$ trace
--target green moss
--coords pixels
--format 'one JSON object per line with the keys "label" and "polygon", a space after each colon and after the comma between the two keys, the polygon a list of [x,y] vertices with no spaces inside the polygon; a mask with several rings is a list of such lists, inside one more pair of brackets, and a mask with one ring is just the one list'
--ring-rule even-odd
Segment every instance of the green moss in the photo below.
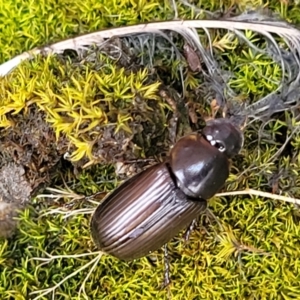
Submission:
{"label": "green moss", "polygon": [[[213,299],[220,298],[233,299],[240,298],[299,297],[298,283],[299,279],[298,270],[300,266],[299,254],[299,228],[295,222],[292,208],[288,205],[275,205],[270,200],[246,199],[232,199],[230,205],[226,199],[218,199],[212,206],[224,228],[208,225],[196,229],[192,235],[188,245],[184,246],[177,237],[170,245],[172,278],[171,291],[174,299],[188,298]],[[91,262],[98,254],[75,258],[71,256],[96,250],[90,241],[88,226],[89,218],[78,215],[68,219],[56,214],[41,216],[42,210],[40,206],[38,210],[26,210],[21,217],[22,221],[19,233],[10,243],[3,243],[1,250],[1,265],[3,269],[1,276],[3,299],[7,299],[13,295],[19,299],[28,298],[29,293],[42,288],[50,288],[76,270]],[[162,261],[163,256],[161,250],[151,256],[159,261],[157,266],[151,266],[145,258],[127,263],[108,256],[102,256],[85,285],[85,291],[89,298],[110,299],[129,298],[137,299],[166,298],[166,292],[157,290],[163,274]],[[88,273],[88,269],[79,273],[59,287],[55,294],[57,299],[76,299],[79,290]],[[47,264],[37,259],[47,260],[46,252],[52,255],[54,259],[49,259]],[[48,213],[50,207],[44,207]],[[42,299],[48,299],[48,295]]]}
{"label": "green moss", "polygon": [[[99,256],[91,239],[89,229],[89,218],[97,203],[82,200],[77,194],[91,195],[97,191],[107,193],[120,183],[112,167],[99,164],[74,176],[68,169],[62,176],[65,183],[58,176],[52,186],[54,199],[42,198],[32,199],[32,204],[20,214],[18,231],[10,240],[0,240],[0,299],[34,299],[33,292],[54,287],[61,281],[66,280],[53,291],[55,299],[167,299],[167,291],[159,289],[163,275],[163,253],[161,249],[151,255],[154,265],[144,258],[131,262],[123,262],[107,255]],[[179,237],[175,237],[168,245],[171,257],[172,283],[170,287],[173,299],[300,299],[300,289],[299,212],[297,206],[263,198],[242,196],[214,198],[210,202],[210,209],[216,217],[203,216],[186,246]],[[130,136],[133,129],[129,126],[132,117],[128,112],[138,95],[152,104],[145,108],[151,115],[154,106],[160,112],[156,127],[151,131],[152,123],[146,127],[146,134],[163,135],[169,118],[170,107],[157,95],[158,84],[144,68],[128,72],[109,57],[99,55],[99,61],[81,64],[61,56],[37,59],[25,63],[7,78],[0,80],[0,121],[4,129],[11,125],[16,115],[25,115],[34,106],[43,111],[48,122],[52,125],[57,137],[67,136],[74,148],[73,159],[78,159],[84,155],[91,157],[91,146],[96,139],[95,128],[101,124],[114,123],[113,132],[117,133],[121,130]],[[168,1],[101,1],[34,2],[7,1],[1,4],[0,17],[2,28],[0,61],[4,61],[18,53],[42,44],[97,29],[156,20],[172,19],[174,13]],[[300,197],[300,135],[296,109],[272,115],[272,119],[252,121],[245,129],[245,145],[241,155],[234,160],[226,190],[239,190],[249,187],[260,190]],[[250,94],[253,103],[277,88],[281,78],[281,69],[267,57],[249,50],[247,46],[218,31],[213,31],[212,38],[215,52],[224,69],[234,73],[228,84],[240,95],[239,104]],[[192,1],[208,11],[227,8],[235,3],[240,11],[250,6],[264,6],[268,1]],[[292,1],[270,1],[269,7],[291,21],[299,23],[299,5],[292,5]],[[157,67],[168,66],[163,77],[169,84],[178,80],[177,68],[178,62],[171,63],[166,54],[161,61],[155,61]],[[191,72],[185,70],[184,77],[187,88],[187,100],[195,100],[198,94],[193,91],[202,81]],[[196,10],[179,3],[178,8],[179,18],[201,17]],[[210,109],[200,101],[195,104],[198,115],[207,115]],[[251,42],[264,46],[266,41],[249,32]],[[41,299],[49,299],[53,296],[50,292]],[[290,135],[286,148],[281,148]],[[85,121],[78,126],[78,117]],[[79,256],[85,253],[91,254],[87,256]]]}
{"label": "green moss", "polygon": [[143,0],[138,1],[124,0],[99,2],[94,0],[82,1],[67,0],[62,3],[55,1],[40,1],[38,2],[28,1],[6,1],[1,3],[0,16],[2,33],[0,43],[1,50],[0,57],[0,61],[4,61],[13,56],[22,52],[44,44],[60,40],[64,38],[109,27],[134,24],[151,20],[171,18],[172,15],[167,1],[151,1],[151,2]]}
{"label": "green moss", "polygon": [[29,107],[35,105],[41,111],[45,113],[46,120],[54,130],[57,141],[64,137],[70,142],[69,149],[73,149],[70,160],[77,161],[87,157],[90,161],[97,160],[106,160],[99,154],[95,154],[97,150],[93,149],[96,142],[102,139],[108,129],[112,131],[112,135],[116,136],[120,131],[124,132],[126,139],[133,136],[139,131],[135,127],[140,123],[150,123],[154,125],[153,111],[157,111],[157,115],[163,128],[166,122],[166,111],[170,110],[168,105],[157,95],[160,82],[150,82],[147,69],[141,69],[135,72],[116,65],[114,61],[103,55],[99,54],[95,62],[82,65],[69,60],[63,61],[57,57],[39,58],[34,61],[25,63],[11,74],[0,81],[0,89],[2,96],[0,100],[0,128],[14,127],[15,120],[9,117],[21,113],[26,114]]}

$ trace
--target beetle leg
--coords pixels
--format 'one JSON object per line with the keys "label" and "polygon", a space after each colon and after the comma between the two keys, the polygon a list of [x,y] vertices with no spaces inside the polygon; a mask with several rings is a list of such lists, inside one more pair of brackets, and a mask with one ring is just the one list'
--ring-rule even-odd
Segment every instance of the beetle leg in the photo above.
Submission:
{"label": "beetle leg", "polygon": [[168,253],[167,244],[166,244],[163,246],[164,250],[164,265],[165,269],[164,274],[164,287],[165,287],[169,286],[170,282],[170,270],[169,257]]}
{"label": "beetle leg", "polygon": [[184,242],[187,243],[190,237],[191,232],[193,231],[195,226],[197,222],[195,218],[190,224],[183,235]]}
{"label": "beetle leg", "polygon": [[170,265],[168,252],[167,245],[166,243],[163,247],[164,249],[164,269],[165,267],[164,274],[164,279],[163,288],[167,288],[167,289],[168,297],[167,295],[168,300],[170,300],[172,298],[170,288],[170,282],[171,284],[170,275]]}

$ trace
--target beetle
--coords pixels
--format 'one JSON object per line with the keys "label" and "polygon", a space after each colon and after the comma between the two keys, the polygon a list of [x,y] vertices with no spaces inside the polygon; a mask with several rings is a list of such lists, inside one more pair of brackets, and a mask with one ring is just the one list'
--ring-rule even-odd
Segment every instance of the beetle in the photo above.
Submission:
{"label": "beetle", "polygon": [[209,120],[201,133],[195,132],[180,138],[171,150],[168,158],[164,162],[156,164],[127,180],[106,197],[98,206],[93,214],[91,221],[91,232],[93,240],[100,250],[123,260],[132,260],[145,256],[151,252],[157,250],[190,224],[201,212],[205,211],[207,204],[207,200],[220,190],[229,176],[230,158],[238,154],[242,147],[243,141],[243,135],[239,128],[228,119],[221,118]]}

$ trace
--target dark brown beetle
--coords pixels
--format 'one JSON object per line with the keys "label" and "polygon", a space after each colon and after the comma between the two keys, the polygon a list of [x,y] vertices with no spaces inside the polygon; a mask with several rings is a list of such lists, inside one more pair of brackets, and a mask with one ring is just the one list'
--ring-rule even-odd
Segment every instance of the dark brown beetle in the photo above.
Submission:
{"label": "dark brown beetle", "polygon": [[206,208],[207,200],[217,193],[224,184],[229,175],[230,158],[237,154],[241,149],[243,141],[243,136],[240,130],[227,119],[216,119],[208,121],[202,133],[193,133],[180,139],[171,150],[169,159],[165,162],[153,166],[127,180],[104,199],[94,212],[91,223],[92,236],[99,249],[120,259],[129,260],[139,258],[146,255],[150,252],[158,249],[185,228]]}

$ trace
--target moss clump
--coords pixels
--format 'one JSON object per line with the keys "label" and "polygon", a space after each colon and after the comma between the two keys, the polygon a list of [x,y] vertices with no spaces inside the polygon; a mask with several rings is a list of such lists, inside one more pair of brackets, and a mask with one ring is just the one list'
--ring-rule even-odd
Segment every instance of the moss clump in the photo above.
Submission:
{"label": "moss clump", "polygon": [[44,1],[36,3],[29,1],[7,1],[2,3],[0,16],[2,27],[2,33],[0,43],[1,52],[0,55],[0,62],[4,62],[15,55],[27,50],[72,36],[114,26],[128,25],[155,20],[169,19],[173,17],[173,13],[169,5],[169,1],[161,1],[155,0],[150,2],[145,0],[135,1],[130,0],[108,1],[100,2],[96,0],[80,1],[67,0],[62,3],[58,3],[55,1]]}
{"label": "moss clump", "polygon": [[[169,108],[160,98],[157,93],[160,82],[150,82],[147,69],[140,69],[135,72],[118,67],[114,62],[101,54],[94,63],[88,63],[84,65],[74,63],[67,59],[63,66],[62,61],[56,57],[51,57],[26,64],[6,78],[1,80],[0,88],[2,93],[0,113],[0,126],[6,129],[15,125],[15,115],[21,113],[26,114],[32,105],[45,115],[45,119],[53,130],[60,149],[68,147],[71,160],[78,161],[84,158],[90,160],[106,161],[115,159],[113,153],[109,154],[104,152],[106,147],[114,148],[113,136],[117,136],[115,142],[121,142],[117,150],[120,158],[122,152],[120,147],[124,147],[124,140],[128,139],[128,144],[135,134],[140,134],[147,123],[153,127],[159,118],[162,130],[166,124],[165,110]],[[152,118],[154,110],[156,114],[154,119]],[[119,135],[123,142],[117,140]]]}

